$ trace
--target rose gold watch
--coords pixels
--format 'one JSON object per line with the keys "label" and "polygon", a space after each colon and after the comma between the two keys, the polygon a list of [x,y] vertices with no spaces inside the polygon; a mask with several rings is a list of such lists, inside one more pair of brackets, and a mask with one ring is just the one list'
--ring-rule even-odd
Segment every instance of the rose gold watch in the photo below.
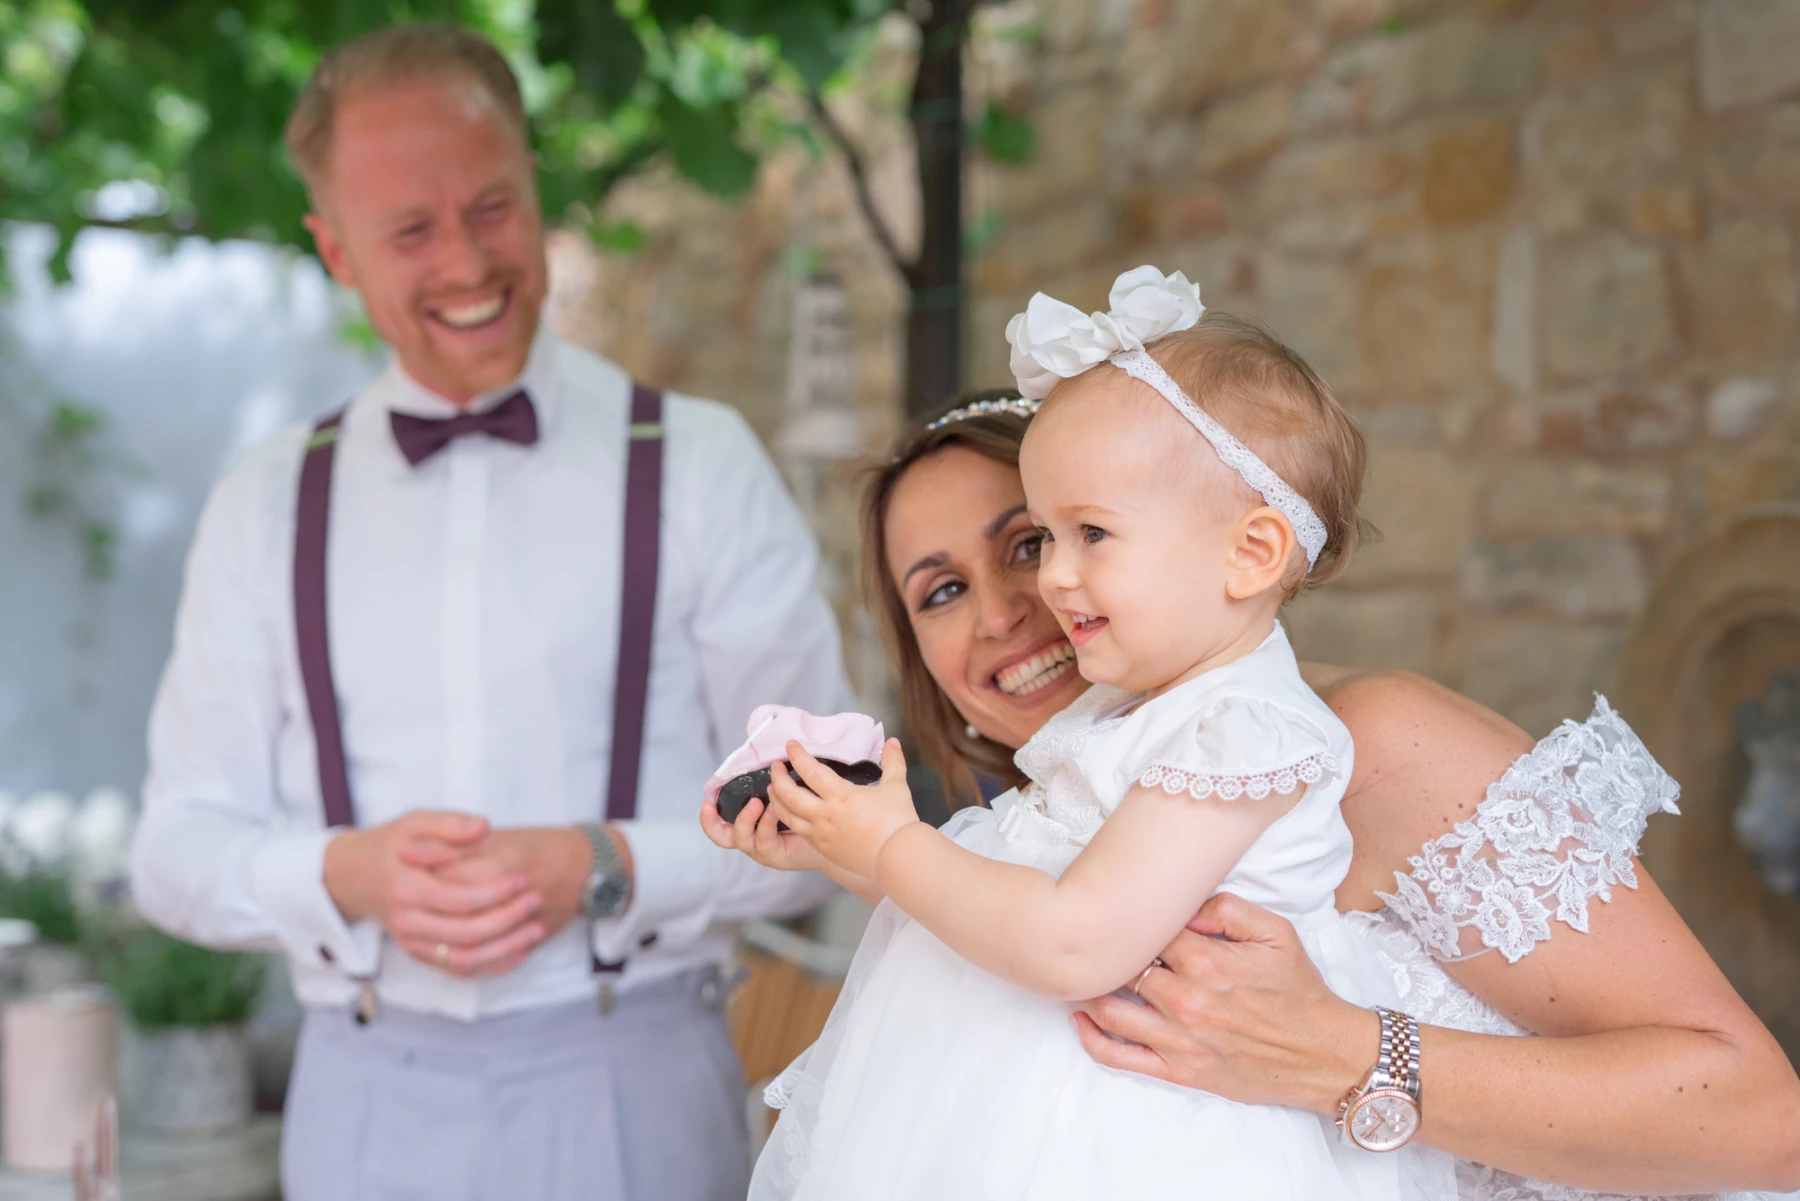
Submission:
{"label": "rose gold watch", "polygon": [[1351,1090],[1341,1102],[1337,1125],[1346,1141],[1366,1150],[1378,1152],[1394,1151],[1410,1141],[1420,1126],[1422,1085],[1419,1076],[1420,1040],[1417,1022],[1411,1016],[1377,1006],[1375,1010],[1380,1020],[1381,1038],[1377,1061],[1362,1084]]}

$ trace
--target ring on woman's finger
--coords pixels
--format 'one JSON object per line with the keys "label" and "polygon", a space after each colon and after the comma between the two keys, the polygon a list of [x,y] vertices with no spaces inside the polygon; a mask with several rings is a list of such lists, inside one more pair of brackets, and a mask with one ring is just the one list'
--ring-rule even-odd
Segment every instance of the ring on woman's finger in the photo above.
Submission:
{"label": "ring on woman's finger", "polygon": [[448,944],[444,942],[440,942],[436,944],[434,951],[434,957],[437,964],[440,968],[446,966],[449,958],[450,948]]}
{"label": "ring on woman's finger", "polygon": [[1152,960],[1131,986],[1131,991],[1141,998],[1141,986],[1154,968],[1166,966],[1159,957]]}

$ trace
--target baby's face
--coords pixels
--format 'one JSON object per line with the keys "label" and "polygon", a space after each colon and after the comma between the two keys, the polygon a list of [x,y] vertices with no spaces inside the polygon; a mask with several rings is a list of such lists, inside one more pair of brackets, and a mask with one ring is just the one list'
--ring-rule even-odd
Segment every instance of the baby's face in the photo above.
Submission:
{"label": "baby's face", "polygon": [[1021,469],[1031,519],[1044,531],[1038,588],[1075,646],[1081,675],[1129,691],[1160,689],[1210,654],[1230,624],[1225,580],[1238,517],[1253,508],[1207,443],[1156,393],[1119,372],[1077,380],[1035,419],[1021,451]]}

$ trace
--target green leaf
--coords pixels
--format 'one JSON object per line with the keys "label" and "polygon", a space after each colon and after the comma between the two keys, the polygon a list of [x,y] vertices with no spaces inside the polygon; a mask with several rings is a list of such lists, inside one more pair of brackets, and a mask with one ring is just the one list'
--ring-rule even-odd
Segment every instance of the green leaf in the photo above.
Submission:
{"label": "green leaf", "polygon": [[615,109],[628,101],[644,72],[646,53],[634,27],[606,0],[544,0],[536,6],[538,32],[536,50],[544,63],[568,63],[581,87],[600,100],[603,110]]}
{"label": "green leaf", "polygon": [[708,192],[725,199],[735,199],[746,193],[754,182],[758,159],[737,143],[737,111],[735,106],[723,103],[697,108],[686,104],[672,94],[664,94],[658,107],[664,140],[681,174]]}
{"label": "green leaf", "polygon": [[820,90],[847,63],[859,35],[871,27],[880,14],[895,6],[888,0],[648,0],[647,7],[667,35],[709,22],[748,40],[769,38],[777,45],[781,56],[811,90]]}
{"label": "green leaf", "polygon": [[641,251],[645,241],[645,234],[641,227],[634,222],[626,220],[612,223],[598,222],[589,225],[589,235],[594,244],[600,248],[617,254],[630,255]]}
{"label": "green leaf", "polygon": [[57,244],[47,263],[48,274],[55,285],[66,285],[72,281],[72,254],[78,232],[77,228],[64,226],[57,229]]}
{"label": "green leaf", "polygon": [[1031,161],[1036,152],[1035,130],[1027,121],[990,102],[972,132],[974,141],[988,157],[999,163],[1018,165]]}
{"label": "green leaf", "polygon": [[104,428],[107,415],[95,408],[66,401],[59,401],[52,406],[46,431],[53,440],[64,443],[76,442],[99,432]]}
{"label": "green leaf", "polygon": [[90,581],[96,583],[110,582],[114,574],[118,536],[116,528],[107,523],[95,521],[89,523],[83,528],[81,541],[84,576]]}
{"label": "green leaf", "polygon": [[848,30],[827,4],[790,4],[780,6],[767,23],[765,33],[774,37],[786,62],[793,67],[810,90],[819,92],[836,73],[847,54]]}
{"label": "green leaf", "polygon": [[378,353],[382,346],[382,341],[366,315],[359,313],[344,320],[339,326],[337,331],[339,339],[349,347],[370,354]]}
{"label": "green leaf", "polygon": [[27,488],[24,497],[24,507],[29,515],[37,519],[51,518],[68,511],[73,503],[66,487],[52,482],[42,482]]}
{"label": "green leaf", "polygon": [[963,237],[965,253],[973,256],[981,254],[997,239],[1002,224],[999,210],[988,209],[966,227]]}

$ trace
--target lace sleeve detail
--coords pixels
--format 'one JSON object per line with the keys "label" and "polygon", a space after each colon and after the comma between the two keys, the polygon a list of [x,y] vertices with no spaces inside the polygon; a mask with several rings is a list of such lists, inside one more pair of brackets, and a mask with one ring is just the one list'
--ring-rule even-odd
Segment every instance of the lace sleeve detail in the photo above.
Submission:
{"label": "lace sleeve detail", "polygon": [[1395,874],[1396,890],[1382,900],[1440,959],[1453,960],[1497,950],[1514,963],[1552,935],[1551,918],[1586,933],[1591,898],[1610,902],[1614,885],[1638,887],[1632,861],[1651,813],[1676,813],[1679,788],[1602,696],[1597,698],[1593,714],[1584,722],[1566,721],[1490,786],[1474,815],[1412,856],[1410,875]]}
{"label": "lace sleeve detail", "polygon": [[1162,731],[1160,738],[1145,739],[1130,769],[1133,784],[1199,800],[1261,800],[1273,794],[1284,795],[1339,775],[1345,768],[1325,732],[1313,718],[1291,706],[1252,693],[1233,693],[1214,698],[1201,709]]}
{"label": "lace sleeve detail", "polygon": [[1340,765],[1336,757],[1326,752],[1319,752],[1280,768],[1252,773],[1225,774],[1193,771],[1165,763],[1153,763],[1140,774],[1136,783],[1151,788],[1160,788],[1171,796],[1185,794],[1197,800],[1216,797],[1222,800],[1234,800],[1244,795],[1259,801],[1271,794],[1282,795],[1293,792],[1302,784],[1314,784],[1339,773]]}

